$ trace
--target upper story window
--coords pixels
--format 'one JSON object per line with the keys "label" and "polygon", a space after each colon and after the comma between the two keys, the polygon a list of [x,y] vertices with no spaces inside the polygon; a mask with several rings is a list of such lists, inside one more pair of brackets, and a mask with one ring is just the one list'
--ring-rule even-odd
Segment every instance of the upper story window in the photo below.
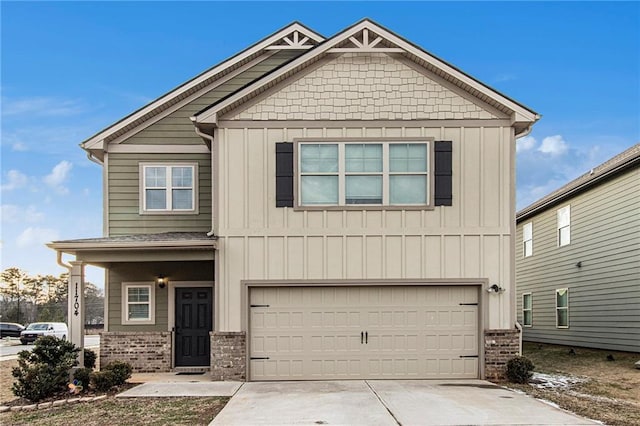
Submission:
{"label": "upper story window", "polygon": [[155,324],[155,286],[151,283],[122,283],[122,324]]}
{"label": "upper story window", "polygon": [[327,142],[321,143],[301,142],[298,151],[298,186],[300,206],[346,206],[350,205],[377,206],[393,205],[408,206],[424,206],[429,204],[430,197],[429,184],[429,142],[357,142]]}
{"label": "upper story window", "polygon": [[557,224],[558,246],[564,246],[570,244],[570,226],[571,220],[570,205],[568,205],[558,210],[557,211]]}
{"label": "upper story window", "polygon": [[526,257],[532,256],[533,252],[533,233],[532,222],[529,222],[523,225],[523,256]]}
{"label": "upper story window", "polygon": [[141,213],[197,213],[197,201],[196,197],[197,189],[197,163],[181,163],[179,164],[141,164]]}

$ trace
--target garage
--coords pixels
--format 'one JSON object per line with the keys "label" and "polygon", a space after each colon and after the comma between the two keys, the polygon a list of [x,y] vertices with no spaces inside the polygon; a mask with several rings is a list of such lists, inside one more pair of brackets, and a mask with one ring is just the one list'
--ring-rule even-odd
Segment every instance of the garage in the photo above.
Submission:
{"label": "garage", "polygon": [[280,380],[391,379],[460,379],[479,378],[479,350],[478,285],[385,285],[381,286],[313,286],[251,287],[249,293],[249,379],[256,381]]}

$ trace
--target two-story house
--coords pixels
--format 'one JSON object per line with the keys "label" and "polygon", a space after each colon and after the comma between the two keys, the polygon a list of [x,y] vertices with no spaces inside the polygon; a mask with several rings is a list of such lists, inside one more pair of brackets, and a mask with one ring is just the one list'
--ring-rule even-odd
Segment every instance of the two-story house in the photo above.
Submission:
{"label": "two-story house", "polygon": [[524,326],[523,337],[527,341],[637,352],[640,350],[640,143],[630,148],[535,202],[517,213],[517,238],[520,246],[516,251],[517,284],[519,321]]}
{"label": "two-story house", "polygon": [[[101,362],[119,359],[131,362],[137,371],[209,369],[214,380],[285,380],[375,378],[498,378],[508,357],[520,351],[515,308],[515,138],[529,132],[538,114],[366,18],[327,39],[299,23],[291,24],[182,85],[83,142],[82,147],[104,170],[104,238],[53,242],[50,247],[77,258],[71,265],[71,297],[82,285],[84,263],[106,268],[106,327],[100,349]],[[79,321],[83,310],[70,307],[70,318]]]}

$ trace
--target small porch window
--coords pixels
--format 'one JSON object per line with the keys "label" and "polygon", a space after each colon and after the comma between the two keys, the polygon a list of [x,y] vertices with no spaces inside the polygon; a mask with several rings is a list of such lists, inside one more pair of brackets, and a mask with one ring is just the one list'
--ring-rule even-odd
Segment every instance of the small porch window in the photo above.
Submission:
{"label": "small porch window", "polygon": [[155,286],[151,283],[123,283],[122,290],[122,324],[155,324]]}
{"label": "small porch window", "polygon": [[569,293],[567,287],[562,289],[558,289],[555,291],[556,295],[556,328],[569,328],[569,316],[568,295]]}
{"label": "small porch window", "polygon": [[528,327],[532,326],[532,293],[525,293],[522,300],[523,302],[522,312],[523,316],[523,326]]}

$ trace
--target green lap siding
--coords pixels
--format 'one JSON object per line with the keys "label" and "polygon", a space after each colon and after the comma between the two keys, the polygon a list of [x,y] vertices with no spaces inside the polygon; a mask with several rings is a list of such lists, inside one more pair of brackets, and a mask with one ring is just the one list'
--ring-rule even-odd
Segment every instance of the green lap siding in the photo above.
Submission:
{"label": "green lap siding", "polygon": [[[517,226],[516,263],[517,299],[518,319],[522,324],[522,293],[532,293],[533,326],[524,328],[524,340],[568,345],[640,352],[640,198],[637,193],[640,186],[640,169],[636,167],[619,175],[534,216],[519,222]],[[571,205],[571,244],[557,248],[557,230],[556,211],[566,205]],[[556,329],[555,289],[569,288],[569,329]],[[529,222],[533,222],[533,256],[524,258],[522,248],[522,227]]]}

